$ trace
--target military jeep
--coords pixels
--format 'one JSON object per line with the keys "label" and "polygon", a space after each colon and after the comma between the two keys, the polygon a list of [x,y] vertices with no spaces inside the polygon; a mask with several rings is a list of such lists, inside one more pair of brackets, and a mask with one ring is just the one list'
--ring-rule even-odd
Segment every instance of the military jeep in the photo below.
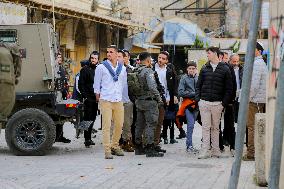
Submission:
{"label": "military jeep", "polygon": [[21,25],[0,25],[0,40],[7,42],[16,42],[20,47],[22,62],[22,73],[18,84],[16,87],[16,102],[12,113],[9,117],[7,123],[3,124],[6,126],[5,133],[6,141],[11,151],[16,155],[44,155],[52,146],[55,141],[56,135],[56,126],[61,125],[68,121],[74,123],[77,127],[80,123],[80,117],[81,105],[79,101],[70,99],[63,101],[61,91],[59,70],[56,61],[56,56],[58,48],[56,33],[54,33],[52,26],[48,24],[25,24]]}

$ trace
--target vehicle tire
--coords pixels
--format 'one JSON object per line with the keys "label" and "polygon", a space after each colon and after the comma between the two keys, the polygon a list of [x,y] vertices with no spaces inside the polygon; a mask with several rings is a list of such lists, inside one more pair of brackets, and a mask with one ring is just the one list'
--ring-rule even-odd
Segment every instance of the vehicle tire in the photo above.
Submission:
{"label": "vehicle tire", "polygon": [[34,155],[38,156],[39,155],[44,155],[52,146],[55,140],[56,134],[56,129],[55,125],[53,121],[48,114],[41,110],[33,108],[28,108],[19,111],[12,115],[8,121],[6,125],[5,135],[6,141],[9,147],[13,154],[18,155],[25,155],[29,156]]}

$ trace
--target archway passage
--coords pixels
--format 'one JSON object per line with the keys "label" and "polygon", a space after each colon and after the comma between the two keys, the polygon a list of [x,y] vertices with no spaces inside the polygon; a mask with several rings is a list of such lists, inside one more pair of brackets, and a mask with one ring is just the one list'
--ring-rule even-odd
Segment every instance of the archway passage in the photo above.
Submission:
{"label": "archway passage", "polygon": [[74,60],[76,64],[74,65],[72,70],[74,74],[74,75],[78,73],[79,72],[81,67],[80,62],[81,60],[86,59],[87,45],[87,40],[85,26],[82,20],[79,20],[78,24],[77,25],[75,36],[75,44],[74,48],[75,54],[75,58]]}
{"label": "archway passage", "polygon": [[153,29],[154,31],[148,36],[148,40],[150,44],[161,47],[161,50],[167,50],[170,54],[170,60],[175,66],[177,71],[183,70],[184,72],[187,63],[188,55],[187,49],[193,45],[194,45],[196,38],[203,41],[204,45],[207,40],[205,34],[198,25],[191,21],[190,20],[178,17],[173,17],[162,22]]}

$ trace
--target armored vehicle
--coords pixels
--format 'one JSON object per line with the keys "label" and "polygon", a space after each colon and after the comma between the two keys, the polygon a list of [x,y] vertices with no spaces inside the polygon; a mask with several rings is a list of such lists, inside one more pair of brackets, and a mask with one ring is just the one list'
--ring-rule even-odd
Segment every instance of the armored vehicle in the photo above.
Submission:
{"label": "armored vehicle", "polygon": [[56,126],[61,125],[68,121],[74,123],[77,127],[80,123],[80,110],[81,105],[79,101],[70,99],[64,101],[62,98],[59,70],[59,66],[56,62],[56,56],[58,49],[56,33],[53,30],[52,26],[48,24],[24,24],[22,25],[0,25],[0,40],[7,42],[15,42],[20,46],[20,50],[22,61],[22,72],[16,90],[16,101],[12,113],[8,118],[7,122],[2,125],[6,125],[5,134],[6,141],[11,151],[17,155],[44,155],[52,146],[55,141],[56,133]]}

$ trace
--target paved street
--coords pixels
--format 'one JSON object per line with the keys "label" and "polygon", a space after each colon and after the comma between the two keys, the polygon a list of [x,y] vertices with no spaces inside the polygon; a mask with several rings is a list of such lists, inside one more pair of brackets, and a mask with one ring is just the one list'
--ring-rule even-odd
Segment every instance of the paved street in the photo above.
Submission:
{"label": "paved street", "polygon": [[[147,158],[144,156],[134,156],[134,153],[128,153],[123,157],[116,157],[112,160],[105,160],[101,140],[101,130],[95,139],[96,145],[92,148],[86,149],[83,145],[83,136],[79,139],[74,139],[75,131],[70,124],[65,124],[64,129],[67,137],[72,138],[72,142],[68,144],[55,143],[51,153],[46,156],[40,157],[26,157],[14,156],[10,153],[4,140],[4,131],[2,130],[1,137],[0,160],[1,173],[0,176],[0,189],[21,189],[25,188],[54,189],[66,189],[119,188],[125,188],[129,189],[138,188],[159,188],[164,189],[168,188],[172,189],[176,188],[181,189],[216,189],[227,188],[233,158],[225,159],[218,159],[214,158],[207,160],[198,160],[196,156],[185,153],[185,140],[179,140],[179,143],[163,145],[167,152],[163,158]],[[254,169],[254,162],[243,162],[240,176],[239,189],[252,189],[259,188],[254,185],[253,177]],[[201,126],[196,126],[194,133],[194,141],[197,147],[200,148]],[[99,119],[95,126],[99,127],[98,126]]]}

